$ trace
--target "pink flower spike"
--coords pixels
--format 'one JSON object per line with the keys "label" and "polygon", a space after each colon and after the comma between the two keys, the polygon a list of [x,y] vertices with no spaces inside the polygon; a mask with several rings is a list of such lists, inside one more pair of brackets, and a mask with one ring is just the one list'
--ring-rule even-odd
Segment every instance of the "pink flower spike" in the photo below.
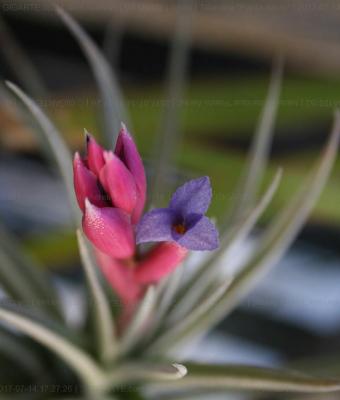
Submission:
{"label": "pink flower spike", "polygon": [[170,274],[184,259],[188,252],[186,249],[173,242],[163,242],[153,248],[137,266],[135,270],[135,277],[138,282],[145,285],[159,282],[163,278]]}
{"label": "pink flower spike", "polygon": [[104,165],[103,149],[89,133],[85,130],[87,146],[87,157],[88,165],[91,171],[98,177],[100,172],[100,171]]}
{"label": "pink flower spike", "polygon": [[145,172],[142,160],[140,156],[136,146],[131,136],[128,132],[124,124],[123,123],[117,140],[115,149],[115,153],[126,166],[129,170],[133,176],[137,187],[138,194],[136,207],[134,213],[132,217],[132,222],[137,223],[140,218],[144,208],[146,197],[146,181]]}
{"label": "pink flower spike", "polygon": [[134,179],[131,173],[119,158],[111,152],[105,154],[105,159],[106,163],[100,173],[100,181],[104,188],[110,195],[114,207],[120,208],[130,214],[131,214],[135,208],[137,200],[137,191]]}
{"label": "pink flower spike", "polygon": [[87,198],[85,201],[85,213],[83,217],[83,230],[88,238],[99,250],[112,257],[120,259],[129,258],[134,254],[135,246],[134,235],[129,216],[124,212],[116,208],[107,207],[99,208],[92,204]]}
{"label": "pink flower spike", "polygon": [[125,265],[120,261],[109,256],[103,253],[97,249],[95,249],[96,259],[97,257],[98,264],[104,276],[111,286],[115,292],[121,300],[125,307],[131,307],[135,305],[141,293],[141,289],[134,279],[133,273],[133,269]]}
{"label": "pink flower spike", "polygon": [[75,191],[78,203],[83,212],[85,209],[85,198],[87,198],[94,204],[99,207],[104,207],[106,204],[99,189],[96,176],[86,167],[80,156],[78,152],[76,152],[74,158],[73,164],[74,182]]}

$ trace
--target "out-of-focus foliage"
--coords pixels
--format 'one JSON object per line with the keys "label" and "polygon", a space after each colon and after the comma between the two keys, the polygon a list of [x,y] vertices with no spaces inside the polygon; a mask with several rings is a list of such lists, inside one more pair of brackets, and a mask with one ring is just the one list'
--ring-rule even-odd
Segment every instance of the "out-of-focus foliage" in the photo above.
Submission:
{"label": "out-of-focus foliage", "polygon": [[[177,271],[165,281],[154,287],[149,287],[127,326],[121,332],[116,329],[116,316],[120,306],[104,282],[92,258],[91,246],[78,230],[78,244],[87,284],[88,313],[86,322],[77,328],[70,326],[59,311],[59,300],[55,298],[53,289],[44,273],[38,269],[32,271],[32,260],[21,256],[13,240],[0,242],[0,274],[1,284],[7,296],[0,309],[0,319],[5,340],[0,340],[0,354],[7,357],[9,353],[13,355],[11,361],[20,364],[23,381],[45,385],[70,383],[74,391],[71,395],[94,399],[144,397],[147,389],[162,391],[182,390],[186,393],[199,389],[209,391],[234,389],[316,393],[340,390],[340,380],[315,377],[283,369],[260,368],[252,366],[227,365],[179,364],[173,358],[174,350],[178,350],[187,342],[206,334],[234,308],[264,274],[281,258],[304,224],[327,181],[336,156],[340,133],[340,116],[336,114],[335,122],[330,136],[318,161],[302,185],[298,183],[295,191],[289,182],[290,192],[283,207],[273,214],[267,227],[257,239],[255,247],[236,275],[222,276],[218,261],[230,262],[227,256],[235,245],[240,245],[247,239],[274,195],[281,177],[281,171],[277,172],[262,196],[256,193],[245,200],[246,207],[229,216],[229,226],[221,226],[222,237],[220,249],[206,260],[201,260],[193,273],[187,275],[185,280],[178,279]],[[218,208],[222,212],[222,204],[228,203],[222,196],[232,197],[223,171],[231,165],[237,170],[242,165],[239,157],[229,158],[229,165],[225,164],[225,155],[221,152],[219,156],[204,148],[189,151],[195,139],[191,135],[178,153],[179,165],[198,170],[210,164],[209,171],[214,169],[213,184],[217,188]],[[47,145],[43,147],[53,157],[66,184],[70,190],[71,165],[69,153],[60,135],[37,104],[14,84],[8,86],[31,112],[41,128],[38,138]],[[91,61],[106,107],[123,103],[119,91],[109,92],[114,87],[105,59],[96,56],[97,48],[72,18],[60,12],[65,23],[77,38]],[[256,171],[254,181],[263,181],[263,169],[258,167],[267,163],[267,153],[259,151],[259,145],[269,133],[266,129],[259,129],[247,164]],[[1,379],[5,383],[12,382],[8,369],[0,356]],[[30,393],[32,398],[42,398],[42,392]],[[64,392],[54,392],[52,397],[66,397]],[[153,159],[145,146],[144,151],[149,156],[151,172]],[[191,118],[190,123],[197,128],[199,119]],[[24,350],[17,359],[15,351],[21,346]],[[279,81],[273,78],[269,91],[273,94],[273,86]],[[141,133],[147,128],[140,119]],[[75,213],[75,227],[79,222],[79,216]],[[98,69],[105,75],[98,79]],[[75,200],[69,189],[71,204]],[[100,80],[111,83],[105,87]],[[270,102],[278,100],[269,95]],[[115,97],[114,101],[107,101],[111,96]],[[115,112],[119,115],[121,111],[116,107]],[[283,173],[283,180],[290,176]],[[272,113],[276,107],[269,107]],[[223,120],[229,117],[223,113]],[[165,126],[163,131],[169,133]],[[19,305],[12,300],[20,301]]]}

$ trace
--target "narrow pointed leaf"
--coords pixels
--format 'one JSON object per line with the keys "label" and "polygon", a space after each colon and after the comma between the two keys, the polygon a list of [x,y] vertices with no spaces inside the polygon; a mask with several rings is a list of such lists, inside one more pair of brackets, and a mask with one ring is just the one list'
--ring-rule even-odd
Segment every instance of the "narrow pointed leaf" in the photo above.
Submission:
{"label": "narrow pointed leaf", "polygon": [[190,308],[194,306],[205,291],[208,286],[215,280],[218,275],[218,271],[221,266],[220,261],[224,260],[233,255],[234,248],[246,239],[251,232],[271,201],[280,183],[282,174],[280,169],[275,176],[272,182],[256,206],[232,231],[225,234],[222,238],[220,245],[220,249],[211,255],[194,274],[190,281],[181,291],[178,302],[172,311],[170,316],[172,320],[179,320],[183,318],[185,314],[189,312]]}
{"label": "narrow pointed leaf", "polygon": [[219,390],[229,390],[233,389],[240,390],[251,390],[285,392],[320,393],[335,392],[340,390],[340,380],[320,378],[300,372],[288,370],[229,364],[225,365],[213,365],[205,364],[185,363],[188,371],[186,376],[172,384],[168,382],[157,386],[161,388],[184,390],[194,389],[199,390],[210,389],[214,391]]}
{"label": "narrow pointed leaf", "polygon": [[191,31],[191,24],[190,5],[186,7],[179,7],[178,10],[176,30],[173,42],[170,56],[167,87],[167,98],[159,134],[157,137],[155,156],[154,175],[151,187],[152,189],[150,197],[151,202],[159,206],[159,193],[166,193],[167,190],[165,178],[176,153],[178,146],[180,131],[180,103],[183,97],[189,54],[189,50]]}
{"label": "narrow pointed leaf", "polygon": [[132,363],[124,364],[116,369],[112,374],[114,381],[119,382],[120,385],[130,381],[145,382],[151,382],[155,383],[160,382],[170,382],[172,381],[177,382],[182,379],[187,374],[187,370],[186,366],[177,363],[169,364],[162,364],[155,362],[149,362],[146,361],[134,364]]}
{"label": "narrow pointed leaf", "polygon": [[[327,144],[315,169],[306,181],[305,184],[288,205],[270,226],[258,251],[235,278],[224,296],[200,319],[199,323],[195,323],[187,327],[186,332],[182,332],[181,335],[171,339],[171,345],[175,347],[188,340],[196,335],[203,335],[206,331],[210,329],[228,314],[249,292],[254,286],[280,259],[296,237],[306,220],[327,181],[336,156],[339,142],[340,130],[340,114],[337,112],[332,132]],[[170,351],[170,342],[167,347]]]}
{"label": "narrow pointed leaf", "polygon": [[176,323],[171,323],[167,326],[165,328],[166,333],[152,343],[149,349],[149,354],[158,354],[162,352],[162,349],[167,348],[163,345],[167,346],[168,342],[171,342],[177,338],[182,336],[187,330],[189,328],[197,323],[216,303],[223,295],[227,289],[230,285],[230,281],[227,281],[223,284],[217,285],[210,290],[207,295],[205,299],[200,302],[197,306],[192,309],[190,313]]}
{"label": "narrow pointed leaf", "polygon": [[108,146],[112,147],[116,140],[120,128],[121,120],[128,124],[128,115],[124,105],[123,98],[116,78],[113,73],[112,69],[97,46],[93,41],[74,19],[60,7],[56,7],[56,11],[66,26],[78,42],[92,69],[99,89],[103,105],[103,114],[105,137]]}
{"label": "narrow pointed leaf", "polygon": [[47,93],[46,87],[42,81],[41,77],[24,49],[16,39],[12,31],[4,19],[5,18],[0,17],[0,33],[2,44],[0,49],[14,74],[16,74],[17,78],[34,97],[46,97]]}
{"label": "narrow pointed leaf", "polygon": [[[126,22],[124,18],[119,18],[114,21],[115,22],[109,21],[105,28],[103,43],[103,51],[106,59],[109,64],[117,71],[118,67],[119,58],[121,51],[123,38],[125,31]],[[116,72],[116,77],[117,75],[119,72]]]}
{"label": "narrow pointed leaf", "polygon": [[143,331],[145,331],[146,325],[154,310],[156,303],[156,292],[154,286],[149,286],[132,319],[122,337],[121,342],[119,347],[119,351],[121,355],[126,353],[132,349],[137,343],[143,339]]}
{"label": "narrow pointed leaf", "polygon": [[4,299],[1,301],[1,305],[0,309],[7,311],[24,318],[31,320],[36,323],[48,329],[65,338],[71,342],[75,345],[79,347],[86,347],[89,345],[87,337],[81,336],[75,331],[64,323],[64,321],[60,321],[53,318],[47,313],[43,313],[39,310],[23,303],[14,302],[10,299]]}
{"label": "narrow pointed leaf", "polygon": [[248,211],[253,205],[256,199],[259,186],[261,180],[267,163],[270,146],[273,134],[274,125],[277,113],[281,88],[283,69],[283,60],[281,56],[276,59],[274,63],[268,92],[264,107],[254,136],[254,140],[251,147],[245,175],[242,179],[240,187],[238,188],[237,203],[233,212],[232,220],[236,221],[240,219],[244,213]]}
{"label": "narrow pointed leaf", "polygon": [[[159,304],[157,312],[160,316],[165,314],[168,310],[170,306],[171,302],[174,298],[177,292],[183,273],[185,269],[185,265],[182,265],[181,268],[177,268],[168,278],[164,287],[161,300]],[[183,264],[187,263],[184,259]]]}
{"label": "narrow pointed leaf", "polygon": [[89,246],[80,230],[78,230],[77,233],[79,249],[86,277],[94,309],[93,312],[94,326],[97,332],[97,342],[100,358],[107,363],[113,360],[117,351],[117,343],[115,333],[115,326],[110,307],[109,301],[103,289],[102,288],[98,279],[96,267],[91,257]]}
{"label": "narrow pointed leaf", "polygon": [[49,312],[61,319],[61,314],[60,305],[54,288],[47,277],[42,271],[42,267],[36,264],[24,251],[14,237],[7,232],[3,226],[0,226],[0,259],[2,259],[0,266],[0,280],[3,287],[14,299],[26,301],[28,304]]}
{"label": "narrow pointed leaf", "polygon": [[40,107],[26,94],[17,86],[10,82],[6,82],[7,87],[20,99],[30,112],[40,127],[42,132],[38,131],[34,131],[36,134],[39,141],[45,145],[47,143],[49,148],[49,152],[54,158],[59,170],[65,184],[70,201],[77,222],[80,222],[80,214],[74,193],[73,182],[72,161],[70,153],[61,135]]}
{"label": "narrow pointed leaf", "polygon": [[60,335],[37,323],[29,319],[7,310],[0,309],[0,321],[9,325],[16,329],[20,332],[27,335],[53,352],[57,355],[71,368],[75,371],[82,380],[85,386],[92,388],[96,388],[101,387],[105,378],[103,373],[99,366],[85,353],[81,349],[77,347]]}
{"label": "narrow pointed leaf", "polygon": [[[142,345],[149,342],[162,323],[166,316],[167,312],[171,305],[177,292],[183,272],[185,265],[181,265],[183,267],[175,269],[168,277],[166,277],[157,284],[155,288],[156,292],[155,294],[157,306],[154,311],[151,319],[149,320],[147,332],[145,332],[141,341]],[[187,262],[184,260],[184,264]]]}
{"label": "narrow pointed leaf", "polygon": [[41,308],[46,310],[44,302],[47,299],[42,299],[35,291],[33,286],[27,281],[25,279],[24,275],[21,275],[14,260],[8,255],[4,249],[0,247],[0,278],[1,286],[4,290],[7,295],[14,300],[20,303],[26,304],[30,307],[34,307],[36,305]]}
{"label": "narrow pointed leaf", "polygon": [[36,354],[27,341],[22,340],[23,338],[16,335],[1,328],[0,331],[0,352],[1,356],[5,356],[6,359],[10,359],[26,370],[28,374],[36,379],[40,378],[44,375],[45,371],[43,364],[39,358],[38,354]]}

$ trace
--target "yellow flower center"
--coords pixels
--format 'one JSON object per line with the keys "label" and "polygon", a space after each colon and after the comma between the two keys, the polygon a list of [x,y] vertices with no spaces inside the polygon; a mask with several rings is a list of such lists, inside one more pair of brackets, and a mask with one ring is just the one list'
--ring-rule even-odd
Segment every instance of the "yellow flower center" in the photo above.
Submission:
{"label": "yellow flower center", "polygon": [[182,224],[177,224],[175,225],[174,225],[173,229],[174,229],[176,233],[183,235],[186,231],[186,227]]}

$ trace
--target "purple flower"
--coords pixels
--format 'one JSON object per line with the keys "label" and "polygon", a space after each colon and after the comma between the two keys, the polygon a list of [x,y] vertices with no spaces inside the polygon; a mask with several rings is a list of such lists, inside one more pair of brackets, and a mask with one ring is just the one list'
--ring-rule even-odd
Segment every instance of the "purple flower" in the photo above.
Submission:
{"label": "purple flower", "polygon": [[181,246],[190,250],[215,250],[219,245],[218,233],[213,223],[204,215],[209,207],[211,201],[212,193],[209,177],[203,177],[192,180],[179,187],[173,195],[167,208],[154,209],[143,216],[137,227],[136,236],[137,244],[148,242],[161,242],[165,241],[176,242]]}

